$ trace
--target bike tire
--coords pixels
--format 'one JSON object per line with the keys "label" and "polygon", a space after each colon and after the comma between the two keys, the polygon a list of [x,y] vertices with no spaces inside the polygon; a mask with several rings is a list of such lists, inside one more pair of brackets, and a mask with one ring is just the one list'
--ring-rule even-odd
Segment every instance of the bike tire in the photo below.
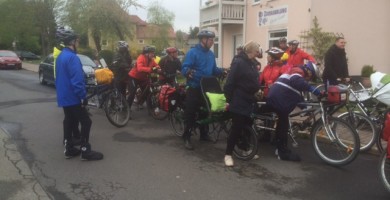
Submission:
{"label": "bike tire", "polygon": [[390,159],[388,158],[387,157],[387,151],[385,151],[381,154],[380,158],[380,162],[378,167],[378,171],[380,179],[382,183],[382,184],[386,190],[386,191],[390,192]]}
{"label": "bike tire", "polygon": [[312,144],[316,154],[326,163],[335,166],[342,166],[351,163],[357,156],[360,150],[360,142],[359,137],[354,128],[351,127],[348,123],[343,120],[339,118],[328,116],[327,120],[330,127],[335,134],[336,139],[331,139],[326,132],[322,120],[319,120],[315,123],[311,133]]}
{"label": "bike tire", "polygon": [[128,122],[130,118],[130,109],[126,99],[123,95],[117,92],[111,92],[106,98],[104,104],[104,110],[107,118],[111,124],[117,127],[124,127]]}
{"label": "bike tire", "polygon": [[158,98],[159,92],[152,92],[147,98],[147,102],[148,112],[152,117],[154,119],[159,120],[163,120],[167,118],[169,113],[160,108],[159,100]]}
{"label": "bike tire", "polygon": [[339,118],[346,121],[347,122],[354,127],[359,136],[360,142],[360,151],[363,152],[368,152],[377,141],[377,138],[379,134],[377,129],[375,125],[370,118],[365,115],[361,113],[354,112],[353,115],[353,120],[349,117],[349,113],[345,112],[337,116]]}
{"label": "bike tire", "polygon": [[244,160],[251,160],[257,154],[258,148],[258,138],[256,133],[254,129],[250,126],[246,126],[243,130],[240,137],[239,137],[238,141],[233,150],[233,155],[239,159]]}
{"label": "bike tire", "polygon": [[177,136],[181,137],[184,133],[184,110],[180,107],[176,107],[173,111],[169,113],[169,119],[172,129],[173,129],[173,133]]}

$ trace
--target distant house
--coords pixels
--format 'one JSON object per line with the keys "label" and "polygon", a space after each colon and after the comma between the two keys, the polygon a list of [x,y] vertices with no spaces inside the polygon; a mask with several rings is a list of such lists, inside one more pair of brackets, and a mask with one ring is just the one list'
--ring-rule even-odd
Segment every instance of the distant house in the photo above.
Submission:
{"label": "distant house", "polygon": [[[160,37],[161,33],[161,27],[154,24],[150,24],[145,21],[141,19],[136,15],[129,15],[129,18],[132,24],[129,28],[133,34],[133,38],[128,38],[127,41],[133,54],[137,54],[140,50],[141,51],[144,46],[148,45],[152,45],[156,39],[156,38]],[[117,38],[113,38],[103,37],[102,40],[102,50],[110,50],[114,51],[116,47]],[[174,29],[169,26],[168,31],[167,39],[170,46],[175,46],[176,35]],[[90,40],[90,44],[93,44],[92,40]]]}

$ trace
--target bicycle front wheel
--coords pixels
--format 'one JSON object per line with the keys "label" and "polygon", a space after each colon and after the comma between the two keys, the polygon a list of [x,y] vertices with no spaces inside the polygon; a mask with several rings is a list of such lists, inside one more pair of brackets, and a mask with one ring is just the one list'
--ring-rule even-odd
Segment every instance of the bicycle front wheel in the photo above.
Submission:
{"label": "bicycle front wheel", "polygon": [[233,153],[233,155],[239,159],[244,160],[251,160],[257,154],[258,148],[258,138],[256,133],[254,129],[250,126],[246,126],[240,134],[240,136],[237,143],[234,148]]}
{"label": "bicycle front wheel", "polygon": [[387,151],[385,151],[381,154],[379,166],[378,170],[380,179],[383,184],[383,185],[388,192],[390,192],[390,160],[387,156]]}
{"label": "bicycle front wheel", "polygon": [[104,110],[107,117],[110,123],[117,127],[124,127],[128,122],[130,118],[130,109],[125,97],[121,94],[118,92],[111,92],[106,98],[104,106]]}
{"label": "bicycle front wheel", "polygon": [[154,119],[159,120],[163,120],[167,118],[168,116],[168,112],[160,108],[160,106],[158,98],[159,92],[152,92],[147,98],[147,102],[148,112],[152,117]]}
{"label": "bicycle front wheel", "polygon": [[312,144],[316,153],[322,160],[331,165],[338,166],[346,165],[350,163],[357,157],[360,147],[360,142],[359,137],[354,128],[351,127],[348,123],[341,119],[329,116],[325,125],[330,130],[330,134],[326,131],[321,119],[315,123],[311,133]]}
{"label": "bicycle front wheel", "polygon": [[183,119],[184,114],[184,110],[180,107],[176,107],[173,111],[169,113],[169,120],[174,133],[176,135],[180,137],[184,134],[184,117]]}
{"label": "bicycle front wheel", "polygon": [[349,123],[352,127],[354,127],[359,136],[360,142],[360,150],[361,152],[365,152],[369,151],[376,142],[378,136],[378,132],[375,125],[370,118],[363,114],[354,112],[352,117],[349,117],[349,112],[346,112],[339,115],[338,118],[344,120]]}

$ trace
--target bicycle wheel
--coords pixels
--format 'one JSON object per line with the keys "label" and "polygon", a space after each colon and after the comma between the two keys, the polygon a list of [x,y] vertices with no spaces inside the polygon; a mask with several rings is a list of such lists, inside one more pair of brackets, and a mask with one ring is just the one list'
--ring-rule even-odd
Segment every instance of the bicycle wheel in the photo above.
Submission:
{"label": "bicycle wheel", "polygon": [[181,107],[177,107],[170,113],[169,114],[169,120],[174,133],[176,135],[180,137],[184,134],[184,118],[183,120],[184,111]]}
{"label": "bicycle wheel", "polygon": [[382,133],[378,134],[378,136],[376,140],[376,144],[379,152],[382,153],[384,152],[384,150],[386,147],[387,142],[386,141],[382,139]]}
{"label": "bicycle wheel", "polygon": [[257,154],[258,148],[258,140],[257,135],[253,128],[247,125],[241,133],[237,143],[234,148],[233,153],[233,155],[239,159],[244,160],[251,160]]}
{"label": "bicycle wheel", "polygon": [[389,192],[390,192],[390,160],[387,156],[387,151],[385,151],[381,154],[380,161],[378,169],[380,179],[383,184],[384,188]]}
{"label": "bicycle wheel", "polygon": [[167,118],[168,116],[168,112],[160,108],[159,100],[158,98],[159,92],[152,92],[147,98],[147,102],[148,112],[152,117],[153,118],[157,120],[163,120]]}
{"label": "bicycle wheel", "polygon": [[322,160],[331,165],[340,166],[348,164],[354,160],[357,156],[360,148],[360,144],[359,137],[354,128],[351,127],[348,123],[341,119],[329,116],[326,124],[331,131],[332,132],[328,134],[325,129],[324,125],[321,119],[315,123],[311,133],[312,144],[316,153]]}
{"label": "bicycle wheel", "polygon": [[354,112],[353,114],[353,118],[351,118],[350,119],[348,111],[339,115],[338,118],[344,120],[349,123],[352,127],[354,127],[359,136],[360,142],[360,150],[361,152],[365,152],[369,151],[376,142],[378,136],[378,132],[375,125],[371,120],[370,118],[363,114]]}
{"label": "bicycle wheel", "polygon": [[110,123],[117,127],[123,127],[126,125],[130,118],[130,109],[125,97],[121,94],[118,92],[111,92],[106,98],[106,99],[104,103],[104,110],[108,119]]}

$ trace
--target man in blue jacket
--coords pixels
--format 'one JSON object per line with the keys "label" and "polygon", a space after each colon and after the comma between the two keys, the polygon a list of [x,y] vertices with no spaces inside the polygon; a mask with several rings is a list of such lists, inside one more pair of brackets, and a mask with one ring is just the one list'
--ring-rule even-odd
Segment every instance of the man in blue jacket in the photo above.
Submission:
{"label": "man in blue jacket", "polygon": [[[218,68],[216,64],[215,57],[214,53],[210,49],[213,45],[215,36],[214,32],[207,30],[203,30],[198,33],[199,43],[195,47],[191,49],[187,52],[186,57],[182,66],[182,73],[187,79],[187,87],[185,104],[184,117],[185,128],[183,136],[184,143],[186,149],[191,150],[195,149],[191,143],[190,139],[191,135],[191,131],[195,126],[195,118],[197,111],[200,115],[199,116],[200,119],[207,117],[203,113],[199,112],[199,108],[205,103],[201,92],[200,85],[200,81],[202,77],[222,74],[222,69]],[[208,129],[203,125],[200,129],[200,140],[206,141],[210,140],[208,136]]]}
{"label": "man in blue jacket", "polygon": [[[92,122],[85,107],[86,103],[86,93],[84,75],[81,62],[76,52],[79,44],[79,40],[77,34],[70,30],[63,31],[63,37],[62,39],[65,46],[59,55],[56,61],[56,80],[57,102],[59,107],[63,107],[65,117],[63,121],[63,127],[65,143],[65,149],[64,154],[67,159],[81,154],[81,160],[100,160],[103,158],[103,154],[91,150],[91,146],[88,141]],[[72,125],[74,121],[79,121],[81,125],[81,150],[74,147],[74,142],[72,138]]]}

